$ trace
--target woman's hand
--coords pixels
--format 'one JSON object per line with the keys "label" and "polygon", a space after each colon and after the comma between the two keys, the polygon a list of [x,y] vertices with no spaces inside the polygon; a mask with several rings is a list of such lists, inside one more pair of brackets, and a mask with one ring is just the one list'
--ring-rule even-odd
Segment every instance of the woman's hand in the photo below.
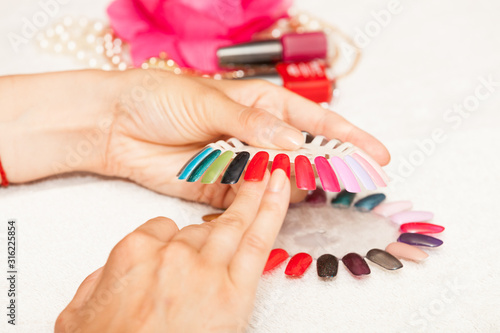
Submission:
{"label": "woman's hand", "polygon": [[[11,182],[23,182],[62,172],[75,171],[88,171],[110,176],[127,178],[161,193],[210,204],[217,207],[226,207],[233,201],[238,185],[188,183],[177,180],[175,175],[185,162],[208,143],[227,136],[234,136],[252,145],[269,148],[296,149],[304,142],[300,129],[314,134],[351,142],[367,151],[383,166],[389,161],[389,154],[383,145],[372,136],[349,123],[340,116],[283,88],[261,80],[222,81],[178,75],[160,70],[130,70],[125,72],[84,71],[13,77],[0,79],[0,100],[7,100],[6,110],[22,110],[18,114],[7,117],[8,122],[0,123],[0,156]],[[305,197],[305,191],[292,189],[292,201],[297,201]]]}
{"label": "woman's hand", "polygon": [[287,210],[290,187],[288,178],[282,170],[277,169],[270,178],[267,171],[263,182],[244,182],[231,206],[216,220],[198,225],[190,225],[179,231],[175,223],[167,218],[159,217],[145,223],[118,243],[112,251],[106,264],[91,275],[82,283],[72,301],[60,315],[55,326],[55,333],[91,332],[243,332],[250,318],[257,285],[273,243],[282,223]]}

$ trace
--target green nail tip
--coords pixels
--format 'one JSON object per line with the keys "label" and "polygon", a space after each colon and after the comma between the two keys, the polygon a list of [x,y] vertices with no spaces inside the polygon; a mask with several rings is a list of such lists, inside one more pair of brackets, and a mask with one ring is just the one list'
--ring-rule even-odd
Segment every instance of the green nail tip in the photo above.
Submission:
{"label": "green nail tip", "polygon": [[233,151],[226,151],[216,159],[212,165],[208,169],[205,173],[201,181],[201,183],[207,184],[211,184],[215,182],[218,178],[224,169],[229,163],[234,155]]}
{"label": "green nail tip", "polygon": [[346,191],[346,190],[342,190],[337,196],[337,197],[332,200],[331,203],[334,207],[349,207],[352,203],[356,194],[357,193],[352,193]]}

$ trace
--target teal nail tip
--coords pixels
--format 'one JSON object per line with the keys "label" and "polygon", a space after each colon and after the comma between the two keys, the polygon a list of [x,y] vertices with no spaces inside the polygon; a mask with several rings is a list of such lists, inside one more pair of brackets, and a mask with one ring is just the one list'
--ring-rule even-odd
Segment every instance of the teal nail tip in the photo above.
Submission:
{"label": "teal nail tip", "polygon": [[382,193],[377,193],[365,197],[365,198],[361,199],[354,204],[355,208],[360,211],[367,212],[372,210],[382,202],[386,199],[386,195]]}
{"label": "teal nail tip", "polygon": [[346,207],[344,208],[350,207],[356,195],[356,193],[347,192],[346,190],[342,190],[331,202],[331,204],[335,207]]}
{"label": "teal nail tip", "polygon": [[218,149],[213,151],[207,156],[197,165],[189,176],[187,180],[189,182],[196,182],[221,153],[221,150]]}
{"label": "teal nail tip", "polygon": [[209,147],[207,147],[201,151],[192,158],[183,168],[178,178],[178,179],[183,180],[189,177],[190,175],[199,163],[205,159],[213,150],[213,148]]}

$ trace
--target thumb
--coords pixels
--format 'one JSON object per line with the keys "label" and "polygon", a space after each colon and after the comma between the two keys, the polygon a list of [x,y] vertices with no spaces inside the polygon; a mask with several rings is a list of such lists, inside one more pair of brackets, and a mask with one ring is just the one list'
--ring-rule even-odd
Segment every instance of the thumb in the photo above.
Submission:
{"label": "thumb", "polygon": [[295,150],[301,147],[304,141],[302,133],[297,129],[286,123],[271,113],[262,109],[248,107],[235,102],[228,99],[227,104],[223,112],[218,112],[212,117],[215,130],[222,134],[233,136],[253,146],[278,149]]}

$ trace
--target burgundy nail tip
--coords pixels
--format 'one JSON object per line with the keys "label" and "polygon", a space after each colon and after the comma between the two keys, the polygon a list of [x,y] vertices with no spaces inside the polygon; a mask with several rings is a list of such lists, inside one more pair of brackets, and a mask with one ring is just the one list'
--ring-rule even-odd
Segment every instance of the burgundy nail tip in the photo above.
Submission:
{"label": "burgundy nail tip", "polygon": [[308,194],[305,199],[305,202],[316,205],[320,204],[324,204],[328,201],[327,200],[326,194],[324,190],[319,187],[309,193]]}
{"label": "burgundy nail tip", "polygon": [[298,253],[291,258],[285,270],[285,274],[288,276],[293,277],[298,277],[302,276],[311,264],[312,262],[312,258],[309,254],[305,253]]}
{"label": "burgundy nail tip", "polygon": [[363,257],[356,253],[347,253],[342,259],[342,261],[348,270],[350,272],[355,276],[359,276],[368,275],[371,273],[370,269]]}
{"label": "burgundy nail tip", "polygon": [[263,178],[268,165],[269,158],[269,154],[265,151],[257,152],[248,165],[244,178],[245,181],[261,181]]}
{"label": "burgundy nail tip", "polygon": [[414,233],[402,233],[397,240],[399,242],[405,243],[411,245],[419,246],[434,247],[438,247],[442,245],[443,241],[434,237],[422,234]]}
{"label": "burgundy nail tip", "polygon": [[305,190],[314,190],[316,187],[316,183],[313,169],[311,164],[309,160],[306,156],[302,155],[298,155],[295,159],[295,172],[296,182],[297,188]]}
{"label": "burgundy nail tip", "polygon": [[285,250],[278,248],[271,251],[265,266],[263,273],[269,272],[278,266],[287,259],[288,259],[289,255]]}

